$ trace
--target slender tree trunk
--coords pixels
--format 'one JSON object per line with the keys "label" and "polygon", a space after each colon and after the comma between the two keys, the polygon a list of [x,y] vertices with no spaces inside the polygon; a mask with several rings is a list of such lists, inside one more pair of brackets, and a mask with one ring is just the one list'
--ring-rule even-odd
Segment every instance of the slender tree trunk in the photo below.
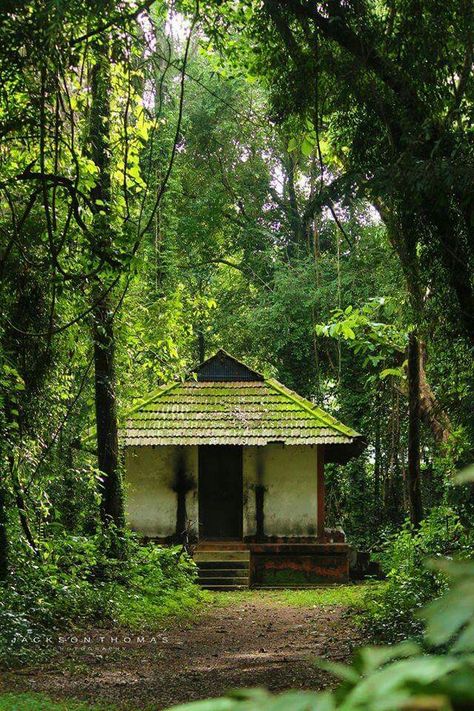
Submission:
{"label": "slender tree trunk", "polygon": [[[422,319],[423,301],[421,286],[421,280],[419,272],[418,260],[413,249],[407,249],[407,239],[405,232],[410,231],[409,227],[403,230],[402,220],[397,219],[397,215],[380,200],[374,200],[375,204],[387,228],[387,232],[390,242],[396,251],[401,264],[410,298],[411,305],[418,318]],[[423,421],[430,429],[437,444],[442,445],[446,444],[451,434],[451,423],[448,415],[439,405],[427,379],[425,369],[427,353],[426,343],[420,341],[420,375],[419,379],[420,393],[420,416]]]}
{"label": "slender tree trunk", "polygon": [[380,410],[380,399],[377,394],[376,422],[375,425],[375,440],[374,445],[375,449],[374,462],[374,500],[376,508],[376,516],[377,522],[380,522],[383,506],[380,494],[381,484],[381,430],[380,421],[381,417]]}
{"label": "slender tree trunk", "polygon": [[201,364],[205,359],[205,350],[206,352],[205,344],[204,325],[200,324],[198,327],[198,359]]}
{"label": "slender tree trunk", "polygon": [[113,312],[105,297],[94,311],[94,333],[95,397],[98,463],[99,469],[102,474],[101,507],[101,519],[105,525],[112,521],[117,527],[122,528],[124,524],[123,492],[119,462],[117,414],[116,409],[114,353]]}
{"label": "slender tree trunk", "polygon": [[75,493],[75,483],[73,471],[74,467],[74,457],[73,448],[70,441],[65,441],[61,433],[59,440],[59,456],[61,461],[64,465],[63,484],[64,489],[63,498],[61,505],[61,519],[67,531],[73,533],[76,529],[78,514],[78,502]]}
{"label": "slender tree trunk", "polygon": [[31,549],[35,554],[38,552],[37,545],[32,532],[29,521],[22,487],[14,466],[14,462],[12,457],[9,457],[10,467],[10,472],[13,488],[17,508],[21,527],[26,540]]}
{"label": "slender tree trunk", "polygon": [[[124,524],[124,507],[118,448],[118,431],[115,390],[116,386],[114,360],[114,313],[111,296],[102,280],[98,280],[93,298],[95,305],[93,312],[94,363],[95,375],[95,397],[98,465],[102,475],[101,500],[101,519],[105,526],[111,522],[120,529]],[[97,181],[91,192],[91,198],[97,211],[94,217],[94,242],[92,249],[97,257],[104,258],[113,265],[114,233],[111,223],[111,174],[110,151],[110,71],[108,43],[104,40],[96,48],[96,60],[92,70],[91,83],[90,142],[91,157],[98,169]]]}
{"label": "slender tree trunk", "polygon": [[292,239],[288,247],[288,252],[291,257],[301,249],[306,246],[305,241],[305,234],[300,215],[296,190],[295,181],[295,168],[292,155],[290,154],[285,164],[287,174],[288,208],[287,213],[292,232]]}
{"label": "slender tree trunk", "polygon": [[6,496],[5,485],[2,474],[1,476],[0,481],[0,582],[6,580],[8,573],[8,562],[9,548],[7,524],[7,515]]}
{"label": "slender tree trunk", "polygon": [[412,524],[417,528],[423,517],[420,470],[420,348],[416,332],[411,332],[409,337],[408,356],[409,415],[408,440],[408,489]]}

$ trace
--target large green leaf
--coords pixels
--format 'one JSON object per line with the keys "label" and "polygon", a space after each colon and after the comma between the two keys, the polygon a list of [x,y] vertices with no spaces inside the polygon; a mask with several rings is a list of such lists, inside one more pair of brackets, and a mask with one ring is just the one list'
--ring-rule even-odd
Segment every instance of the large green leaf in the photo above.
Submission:
{"label": "large green leaf", "polygon": [[354,658],[354,668],[361,674],[366,675],[389,662],[395,660],[413,656],[420,653],[420,647],[415,642],[407,641],[400,644],[393,646],[363,647],[357,651]]}
{"label": "large green leaf", "polygon": [[469,465],[456,474],[454,478],[455,483],[460,484],[471,482],[474,482],[474,463]]}
{"label": "large green leaf", "polygon": [[414,692],[423,693],[430,693],[432,684],[442,677],[459,667],[460,661],[457,657],[437,656],[430,656],[426,655],[394,662],[362,679],[356,687],[348,693],[340,707],[341,711],[351,711],[359,709],[382,711],[391,711],[401,707],[413,696]]}
{"label": "large green leaf", "polygon": [[[441,645],[446,643],[462,632],[462,628],[466,625],[471,625],[474,620],[474,561],[457,562],[443,561],[431,561],[430,566],[440,570],[456,581],[455,585],[440,598],[429,604],[419,615],[427,621],[426,636],[428,642],[434,645]],[[471,632],[467,632],[459,638],[457,649],[465,651],[474,651],[474,646],[468,648],[469,640],[473,639]]]}

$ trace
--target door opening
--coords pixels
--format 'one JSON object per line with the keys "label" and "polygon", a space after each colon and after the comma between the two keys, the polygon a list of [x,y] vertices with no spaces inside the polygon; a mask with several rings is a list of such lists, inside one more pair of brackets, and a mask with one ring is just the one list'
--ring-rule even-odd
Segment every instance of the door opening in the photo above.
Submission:
{"label": "door opening", "polygon": [[242,454],[242,447],[231,445],[200,445],[199,450],[199,482],[198,487],[199,509],[199,532],[200,538],[234,539],[242,539],[243,499]]}

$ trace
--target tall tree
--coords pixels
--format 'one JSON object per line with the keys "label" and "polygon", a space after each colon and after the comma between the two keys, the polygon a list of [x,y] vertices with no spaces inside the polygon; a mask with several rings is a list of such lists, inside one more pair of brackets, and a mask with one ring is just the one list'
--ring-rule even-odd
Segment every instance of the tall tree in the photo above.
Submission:
{"label": "tall tree", "polygon": [[3,475],[3,471],[0,475],[0,582],[6,580],[8,572],[9,562],[9,546],[7,524],[7,506],[5,484]]}
{"label": "tall tree", "polygon": [[[470,343],[474,345],[474,287],[473,283],[474,203],[470,187],[474,173],[474,152],[470,126],[474,96],[473,61],[474,14],[472,2],[451,0],[441,6],[401,0],[395,2],[328,0],[321,3],[298,0],[265,0],[264,4],[249,3],[243,16],[231,3],[223,3],[213,12],[220,17],[213,25],[247,33],[248,43],[243,44],[247,65],[264,74],[271,90],[275,116],[279,121],[297,115],[311,119],[318,134],[331,143],[345,166],[345,174],[337,177],[325,191],[326,200],[358,193],[383,202],[393,224],[398,226],[394,244],[410,288],[420,279],[423,297],[429,287],[432,299],[440,301],[453,293],[449,315],[456,331],[459,324]],[[315,200],[320,203],[325,197],[317,194]],[[249,53],[249,46],[256,48],[256,54]]]}
{"label": "tall tree", "polygon": [[[116,274],[109,272],[108,281],[103,279],[99,271],[92,295],[93,342],[94,354],[96,427],[98,466],[102,476],[101,495],[101,515],[104,525],[112,521],[117,528],[122,528],[124,523],[124,512],[123,493],[119,463],[116,397],[114,314],[111,294]],[[89,195],[95,212],[93,219],[92,250],[98,257],[106,256],[108,265],[117,247],[117,241],[112,223],[111,194],[111,134],[110,130],[111,112],[110,102],[111,88],[109,39],[105,36],[94,45],[94,61],[91,73],[91,100],[89,128],[90,155],[97,169],[97,177]]]}
{"label": "tall tree", "polygon": [[408,446],[408,489],[412,524],[418,529],[423,517],[423,512],[421,488],[420,453],[420,345],[416,334],[413,330],[409,335],[408,356],[408,377],[409,399]]}

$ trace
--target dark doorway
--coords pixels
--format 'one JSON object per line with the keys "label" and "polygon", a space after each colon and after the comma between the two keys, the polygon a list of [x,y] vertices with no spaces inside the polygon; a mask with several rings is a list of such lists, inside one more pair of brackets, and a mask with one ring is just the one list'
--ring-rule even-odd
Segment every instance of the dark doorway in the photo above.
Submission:
{"label": "dark doorway", "polygon": [[242,521],[243,513],[242,494],[242,450],[241,446],[216,445],[201,445],[199,449],[199,532],[201,538],[217,538],[242,539]]}

